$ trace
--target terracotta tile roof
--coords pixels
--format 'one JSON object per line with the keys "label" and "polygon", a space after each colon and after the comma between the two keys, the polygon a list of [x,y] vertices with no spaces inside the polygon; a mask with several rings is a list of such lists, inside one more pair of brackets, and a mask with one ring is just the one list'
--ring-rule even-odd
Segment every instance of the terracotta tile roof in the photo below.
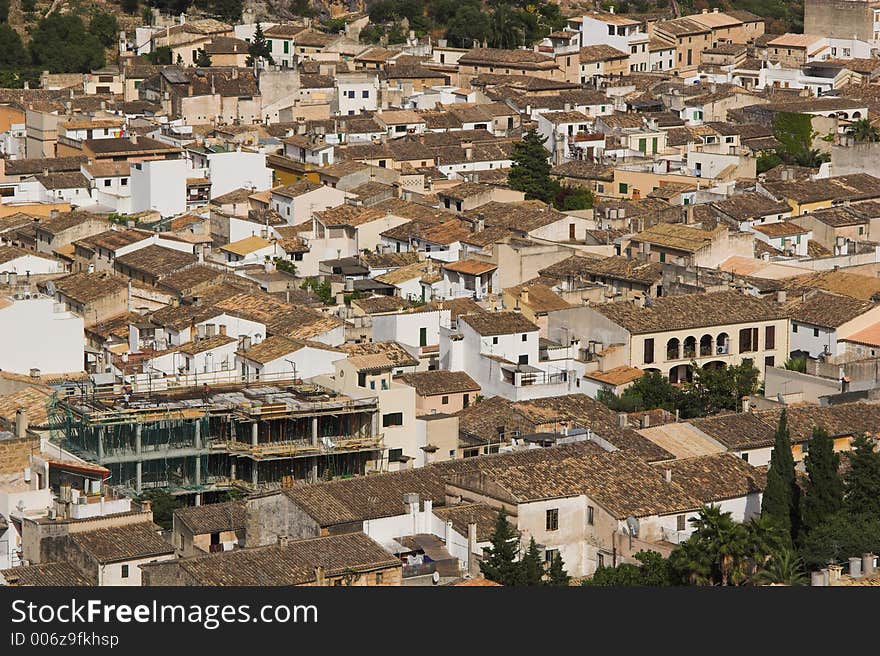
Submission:
{"label": "terracotta tile roof", "polygon": [[579,55],[579,59],[580,63],[594,63],[607,60],[628,58],[628,54],[621,51],[611,46],[604,44],[596,44],[581,48]]}
{"label": "terracotta tile roof", "polygon": [[737,194],[725,200],[711,203],[713,208],[734,219],[740,221],[763,217],[773,214],[783,214],[791,212],[791,207],[785,202],[777,201],[755,192],[747,192],[741,194]]}
{"label": "terracotta tile roof", "polygon": [[462,505],[437,507],[433,509],[434,515],[444,522],[452,522],[454,528],[460,535],[468,536],[468,524],[476,524],[476,538],[478,543],[489,540],[494,530],[495,523],[498,515],[497,511],[484,504],[478,503],[467,503]]}
{"label": "terracotta tile roof", "polygon": [[47,406],[52,394],[50,389],[39,386],[30,386],[8,394],[0,395],[0,416],[11,422],[14,418],[18,409],[26,410],[29,422],[32,426],[46,423],[48,419]]}
{"label": "terracotta tile roof", "polygon": [[[290,339],[280,335],[273,335],[252,346],[247,351],[237,351],[238,355],[246,359],[263,364],[268,363],[291,354],[305,347],[307,345],[304,341]],[[327,350],[336,350],[331,347],[326,347]]]}
{"label": "terracotta tile roof", "polygon": [[483,66],[490,65],[497,66],[502,68],[506,66],[519,69],[531,68],[538,69],[555,68],[556,64],[552,58],[534,51],[522,49],[511,50],[488,48],[473,48],[459,58],[459,65],[474,65]]}
{"label": "terracotta tile roof", "polygon": [[835,294],[846,296],[865,301],[871,300],[880,294],[880,279],[866,275],[851,273],[841,270],[828,270],[786,278],[783,282],[784,287],[794,292],[801,288],[814,288]]}
{"label": "terracotta tile roof", "polygon": [[226,276],[226,272],[222,270],[206,265],[201,264],[197,264],[164,277],[159,283],[159,287],[181,294],[188,294],[197,286],[214,281],[218,282]]}
{"label": "terracotta tile roof", "polygon": [[106,250],[115,252],[118,249],[127,246],[149,239],[153,233],[147,231],[134,229],[112,229],[72,242],[76,245],[83,246],[93,251],[97,248],[102,248]]}
{"label": "terracotta tile roof", "polygon": [[50,217],[41,219],[38,225],[38,230],[54,235],[56,235],[68,229],[89,221],[104,222],[101,218],[96,215],[85,211],[74,210],[69,212],[63,212],[54,217]]}
{"label": "terracotta tile roof", "polygon": [[[573,307],[550,288],[540,283],[536,284],[524,283],[523,284],[504,290],[514,297],[514,302],[522,306],[530,309],[533,313],[540,314],[545,314],[552,311]],[[528,295],[526,300],[524,292]]]}
{"label": "terracotta tile roof", "polygon": [[580,256],[572,256],[539,271],[539,275],[562,281],[572,278],[576,278],[584,280],[598,278],[614,279],[650,285],[659,281],[662,277],[662,265],[658,263],[645,262],[619,256],[599,258]]}
{"label": "terracotta tile roof", "polygon": [[[618,520],[630,516],[640,517],[678,513],[695,509],[702,505],[700,500],[691,494],[674,480],[667,482],[662,472],[646,463],[630,451],[618,450],[534,463],[529,465],[484,470],[479,473],[481,479],[488,479],[493,488],[512,501],[525,502],[584,495],[598,504]],[[454,484],[468,487],[476,483],[475,474],[463,474],[453,479]]]}
{"label": "terracotta tile roof", "polygon": [[336,577],[350,572],[363,573],[401,567],[401,561],[389,553],[378,544],[361,532],[353,532],[289,542],[285,545],[275,545],[236,550],[223,553],[176,561],[185,574],[198,585],[215,586],[287,586],[306,585],[315,581],[315,569],[320,566],[324,568],[325,576]]}
{"label": "terracotta tile roof", "polygon": [[690,458],[680,459],[653,465],[659,470],[672,470],[672,480],[680,485],[691,494],[707,504],[745,496],[763,491],[766,484],[766,472],[753,467],[741,458],[732,453],[721,453]]}
{"label": "terracotta tile roof", "polygon": [[418,365],[419,361],[414,357],[402,346],[396,342],[387,341],[345,345],[340,348],[350,355],[346,358],[359,372],[380,371],[388,370],[398,367],[413,367]]}
{"label": "terracotta tile roof", "polygon": [[0,571],[0,576],[6,580],[7,585],[20,586],[55,587],[66,586],[92,586],[91,582],[84,578],[80,572],[67,562],[52,562],[16,567]]}
{"label": "terracotta tile roof", "polygon": [[53,281],[56,289],[65,296],[81,304],[87,304],[121,292],[127,289],[127,282],[121,278],[105,272],[96,273],[78,272]]}
{"label": "terracotta tile roof", "polygon": [[519,313],[510,311],[504,312],[487,312],[460,316],[459,320],[465,323],[481,336],[487,336],[504,335],[538,331],[538,327]]}
{"label": "terracotta tile roof", "polygon": [[880,323],[875,323],[864,329],[851,334],[842,340],[843,341],[852,342],[872,346],[880,347]]}
{"label": "terracotta tile roof", "polygon": [[[880,405],[860,403],[849,403],[824,407],[816,406],[794,406],[787,408],[789,432],[793,443],[800,443],[809,439],[814,427],[824,428],[833,437],[869,435],[876,435],[880,424]],[[762,448],[773,445],[781,408],[763,411],[733,414],[690,420],[693,425],[731,450]]]}
{"label": "terracotta tile roof", "polygon": [[234,502],[216,503],[180,508],[173,511],[174,523],[180,522],[195,535],[219,532],[240,530],[245,527],[246,517],[246,501],[232,501]]}
{"label": "terracotta tile roof", "polygon": [[142,272],[159,277],[172,274],[197,262],[198,258],[193,254],[180,251],[153,244],[136,251],[117,257],[115,263],[138,272]]}
{"label": "terracotta tile roof", "polygon": [[412,302],[406,300],[399,297],[382,295],[369,298],[352,300],[352,305],[361,309],[364,313],[370,314],[397,313],[412,307]]}
{"label": "terracotta tile roof", "polygon": [[635,235],[632,239],[633,241],[647,243],[676,250],[693,253],[699,250],[712,242],[714,233],[706,230],[683,224],[676,224],[661,222]]}
{"label": "terracotta tile roof", "polygon": [[189,355],[193,355],[211,350],[236,342],[236,338],[225,335],[216,335],[204,338],[197,341],[184,343],[178,347],[179,352]]}
{"label": "terracotta tile roof", "polygon": [[592,309],[634,334],[642,334],[699,328],[717,325],[748,323],[784,318],[788,314],[779,304],[735,291],[723,291],[710,293],[665,296],[654,300],[650,307],[641,307],[629,302],[621,302],[596,305]]}
{"label": "terracotta tile roof", "polygon": [[771,223],[754,225],[753,229],[772,238],[805,234],[810,231],[790,221],[779,221]]}
{"label": "terracotta tile roof", "polygon": [[764,187],[776,197],[790,200],[800,204],[831,200],[852,200],[871,199],[880,197],[880,179],[869,174],[859,173],[854,174],[808,181],[764,183]]}
{"label": "terracotta tile roof", "polygon": [[221,251],[235,254],[243,257],[249,254],[272,245],[271,242],[259,236],[253,235],[252,236],[230,243],[220,247]]}
{"label": "terracotta tile roof", "polygon": [[86,554],[101,564],[144,558],[174,553],[174,547],[163,539],[158,533],[159,527],[147,522],[74,533],[69,538]]}
{"label": "terracotta tile roof", "polygon": [[869,300],[861,300],[848,296],[831,293],[816,289],[794,298],[790,298],[786,304],[785,311],[793,321],[817,326],[835,328],[848,322],[876,307],[876,303]]}
{"label": "terracotta tile roof", "polygon": [[584,377],[599,381],[606,384],[616,386],[622,385],[639,379],[644,373],[642,369],[626,366],[621,366],[605,371],[588,372],[584,374]]}
{"label": "terracotta tile roof", "polygon": [[415,389],[417,394],[423,397],[468,392],[480,392],[480,387],[466,372],[439,370],[406,373],[397,377]]}
{"label": "terracotta tile roof", "polygon": [[478,276],[486,274],[496,270],[498,267],[494,264],[471,259],[467,259],[441,265],[443,269],[457,272],[469,275]]}

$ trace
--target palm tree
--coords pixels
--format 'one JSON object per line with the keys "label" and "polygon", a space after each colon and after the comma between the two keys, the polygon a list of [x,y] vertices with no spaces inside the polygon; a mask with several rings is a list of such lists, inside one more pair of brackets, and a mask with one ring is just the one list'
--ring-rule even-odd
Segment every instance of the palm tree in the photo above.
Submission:
{"label": "palm tree", "polygon": [[507,49],[516,49],[524,40],[518,25],[518,17],[507,3],[498,6],[492,14],[490,43],[491,47]]}
{"label": "palm tree", "polygon": [[696,535],[692,535],[688,540],[679,544],[677,548],[673,550],[669,557],[670,566],[683,582],[692,585],[712,585],[712,563],[704,544],[698,539]]}
{"label": "palm tree", "polygon": [[791,549],[783,548],[776,551],[754,576],[754,581],[761,585],[777,584],[793,586],[807,584],[807,576],[804,570],[804,563]]}
{"label": "palm tree", "polygon": [[719,506],[712,505],[701,508],[698,517],[690,521],[695,529],[694,533],[707,548],[715,571],[717,581],[722,585],[740,585],[745,581],[746,575],[745,570],[746,560],[749,555],[748,531],[740,524],[734,522],[730,512],[722,512]]}
{"label": "palm tree", "polygon": [[856,142],[876,142],[880,141],[880,131],[866,118],[861,118],[851,124],[846,132],[853,137]]}

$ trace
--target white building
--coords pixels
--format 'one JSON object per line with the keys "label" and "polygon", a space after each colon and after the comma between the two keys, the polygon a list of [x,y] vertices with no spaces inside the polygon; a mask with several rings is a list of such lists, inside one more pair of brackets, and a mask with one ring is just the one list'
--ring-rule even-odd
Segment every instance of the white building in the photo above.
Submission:
{"label": "white building", "polygon": [[64,305],[49,297],[38,294],[22,293],[0,299],[0,333],[4,347],[0,349],[0,370],[28,374],[35,370],[45,373],[83,372],[85,347],[84,322],[82,318],[64,309]]}
{"label": "white building", "polygon": [[137,213],[152,210],[157,211],[164,217],[174,216],[186,212],[187,208],[186,185],[190,170],[187,161],[182,159],[155,160],[132,163],[131,168],[131,213]]}

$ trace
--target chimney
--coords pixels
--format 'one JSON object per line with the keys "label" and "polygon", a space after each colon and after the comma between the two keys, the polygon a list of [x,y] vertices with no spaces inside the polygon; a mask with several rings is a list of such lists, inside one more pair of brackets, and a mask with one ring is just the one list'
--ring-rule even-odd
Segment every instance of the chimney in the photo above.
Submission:
{"label": "chimney", "polygon": [[285,547],[289,545],[289,536],[285,535],[279,535],[278,538],[278,546],[280,546]]}
{"label": "chimney", "polygon": [[741,409],[743,413],[748,413],[750,410],[750,401],[748,397],[744,396],[741,400],[742,404]]}
{"label": "chimney", "polygon": [[868,577],[873,575],[875,570],[874,562],[875,556],[873,553],[866,553],[862,555],[862,570],[863,576]]}
{"label": "chimney", "polygon": [[238,69],[237,67],[232,69],[232,79],[237,79],[238,77]]}
{"label": "chimney", "polygon": [[27,437],[28,424],[29,426],[27,411],[22,408],[16,409],[15,420],[15,437],[21,439]]}
{"label": "chimney", "polygon": [[781,304],[785,304],[787,301],[787,292],[784,290],[779,290],[776,294],[776,299],[777,303]]}
{"label": "chimney", "polygon": [[666,468],[664,474],[666,483],[671,483],[672,481],[672,471],[670,468]]}
{"label": "chimney", "polygon": [[475,554],[477,547],[477,538],[476,523],[469,523],[468,528],[467,568],[468,572],[471,576],[476,576],[479,572],[479,565]]}
{"label": "chimney", "polygon": [[315,585],[321,587],[326,586],[325,570],[323,566],[318,565],[314,567],[315,577]]}
{"label": "chimney", "polygon": [[227,328],[225,324],[220,324],[218,328],[220,336],[226,336],[227,332]]}
{"label": "chimney", "polygon": [[621,428],[626,428],[628,424],[628,417],[626,413],[620,412],[622,413],[618,413],[618,426]]}
{"label": "chimney", "polygon": [[646,428],[650,427],[650,414],[646,413],[645,413],[642,418],[641,423],[641,428]]}
{"label": "chimney", "polygon": [[137,145],[138,141],[138,136],[136,133],[132,133],[129,138],[130,142],[134,145]]}
{"label": "chimney", "polygon": [[523,288],[520,295],[521,300],[523,304],[528,304],[529,300],[529,293],[528,288]]}

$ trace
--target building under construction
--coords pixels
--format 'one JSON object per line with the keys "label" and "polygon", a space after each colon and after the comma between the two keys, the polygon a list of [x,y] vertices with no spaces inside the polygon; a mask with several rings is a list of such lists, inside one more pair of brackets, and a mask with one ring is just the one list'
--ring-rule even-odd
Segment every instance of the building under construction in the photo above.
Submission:
{"label": "building under construction", "polygon": [[248,491],[265,490],[307,481],[363,474],[382,465],[383,437],[378,430],[378,403],[377,398],[353,399],[318,385],[278,382],[258,386],[226,385],[212,390],[190,387],[149,394],[129,394],[127,401],[120,389],[94,394],[77,394],[52,401],[50,421],[53,427],[52,439],[71,452],[105,467],[111,472],[107,483],[135,494],[151,488],[162,488],[176,495],[217,492],[236,488]]}

